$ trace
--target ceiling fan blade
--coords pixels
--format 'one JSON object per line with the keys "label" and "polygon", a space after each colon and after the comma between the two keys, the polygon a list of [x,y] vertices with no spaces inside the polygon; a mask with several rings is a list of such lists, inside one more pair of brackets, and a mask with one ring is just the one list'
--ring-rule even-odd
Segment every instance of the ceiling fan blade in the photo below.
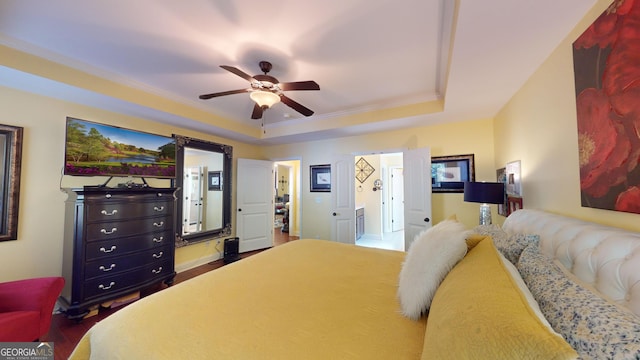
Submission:
{"label": "ceiling fan blade", "polygon": [[255,104],[254,107],[251,118],[254,119],[258,119],[262,118],[263,113],[263,109],[257,104]]}
{"label": "ceiling fan blade", "polygon": [[314,111],[313,111],[293,100],[284,95],[281,95],[281,101],[286,105],[305,116],[310,116],[314,114]]}
{"label": "ceiling fan blade", "polygon": [[302,81],[298,82],[292,82],[280,83],[279,86],[283,91],[296,90],[320,90],[320,88],[318,84],[314,81]]}
{"label": "ceiling fan blade", "polygon": [[252,82],[256,80],[250,75],[235,67],[224,65],[220,65],[220,67],[239,76],[248,81]]}
{"label": "ceiling fan blade", "polygon": [[199,98],[203,100],[212,99],[210,98],[235,94],[244,93],[250,91],[250,89],[237,89],[239,90],[234,90],[221,92],[208,94],[200,95]]}

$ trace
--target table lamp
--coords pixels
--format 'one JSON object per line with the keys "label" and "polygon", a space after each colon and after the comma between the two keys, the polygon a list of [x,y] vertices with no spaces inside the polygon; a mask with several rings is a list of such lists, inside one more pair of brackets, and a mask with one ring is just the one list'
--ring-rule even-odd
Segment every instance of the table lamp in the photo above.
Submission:
{"label": "table lamp", "polygon": [[504,203],[504,184],[500,182],[464,182],[464,202],[472,202],[481,203],[480,207],[479,224],[482,225],[488,225],[492,223],[490,204],[500,204]]}

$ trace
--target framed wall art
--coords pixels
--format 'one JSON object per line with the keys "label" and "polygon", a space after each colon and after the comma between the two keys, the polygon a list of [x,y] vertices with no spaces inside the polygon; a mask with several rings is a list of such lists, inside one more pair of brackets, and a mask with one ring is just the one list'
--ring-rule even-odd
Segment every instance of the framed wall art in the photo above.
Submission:
{"label": "framed wall art", "polygon": [[432,192],[449,193],[464,192],[464,182],[475,182],[475,173],[474,154],[466,154],[464,155],[445,156],[437,157],[432,157],[431,162]]}
{"label": "framed wall art", "polygon": [[[507,178],[506,173],[506,167],[501,168],[496,170],[496,174],[497,182],[501,182],[501,183],[505,184],[505,189],[506,189]],[[506,190],[505,192],[504,201],[502,204],[498,204],[498,214],[506,217],[507,216],[509,215],[508,209],[508,205],[507,201]]]}
{"label": "framed wall art", "polygon": [[506,164],[506,185],[505,189],[507,194],[513,196],[520,197],[522,196],[521,171],[521,163],[518,159],[518,161],[513,161]]}
{"label": "framed wall art", "polygon": [[580,189],[582,206],[586,207],[640,214],[640,172],[638,130],[640,114],[637,110],[640,103],[640,86],[638,34],[638,22],[640,18],[640,1],[620,0],[612,3],[573,43],[573,64],[576,102],[578,153],[580,181],[576,184]]}
{"label": "framed wall art", "polygon": [[221,171],[209,171],[208,174],[208,190],[211,191],[221,191],[222,189],[222,182]]}
{"label": "framed wall art", "polygon": [[509,196],[507,201],[508,205],[508,212],[507,216],[515,211],[522,209],[523,209],[523,197]]}
{"label": "framed wall art", "polygon": [[375,170],[363,157],[360,157],[360,158],[355,164],[356,179],[361,183],[364,183],[366,180]]}
{"label": "framed wall art", "polygon": [[331,167],[328,163],[324,165],[310,165],[310,192],[331,192]]}

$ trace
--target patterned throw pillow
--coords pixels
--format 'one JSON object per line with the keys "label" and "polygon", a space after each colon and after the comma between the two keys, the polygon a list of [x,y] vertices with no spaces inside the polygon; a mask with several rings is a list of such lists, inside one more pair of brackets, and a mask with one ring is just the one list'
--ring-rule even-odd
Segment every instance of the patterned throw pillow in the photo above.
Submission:
{"label": "patterned throw pillow", "polygon": [[551,259],[540,253],[538,245],[534,244],[524,249],[517,264],[518,269],[545,316],[554,329],[561,334],[566,340],[579,354],[582,359],[638,359],[640,355],[640,318],[629,312],[624,311],[566,276],[562,271]]}
{"label": "patterned throw pillow", "polygon": [[539,240],[539,236],[532,234],[523,234],[519,233],[511,234],[506,233],[502,228],[494,224],[489,225],[480,225],[474,228],[473,232],[478,234],[491,236],[495,246],[514,266],[517,263],[520,256],[525,247],[532,243],[537,243]]}

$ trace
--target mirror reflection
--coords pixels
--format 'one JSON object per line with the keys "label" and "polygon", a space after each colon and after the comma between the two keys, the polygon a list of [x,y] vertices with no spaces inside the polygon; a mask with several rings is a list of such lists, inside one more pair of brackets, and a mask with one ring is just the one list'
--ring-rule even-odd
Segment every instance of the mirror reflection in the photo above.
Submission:
{"label": "mirror reflection", "polygon": [[183,217],[182,235],[190,234],[222,228],[222,212],[223,208],[222,193],[222,186],[220,176],[223,170],[223,155],[219,153],[213,153],[192,148],[185,147],[183,186],[184,190],[182,199]]}
{"label": "mirror reflection", "polygon": [[177,173],[176,180],[178,189],[177,230],[176,246],[182,246],[231,234],[230,214],[231,198],[230,190],[232,147],[224,145],[186,137],[175,135],[177,147]]}

